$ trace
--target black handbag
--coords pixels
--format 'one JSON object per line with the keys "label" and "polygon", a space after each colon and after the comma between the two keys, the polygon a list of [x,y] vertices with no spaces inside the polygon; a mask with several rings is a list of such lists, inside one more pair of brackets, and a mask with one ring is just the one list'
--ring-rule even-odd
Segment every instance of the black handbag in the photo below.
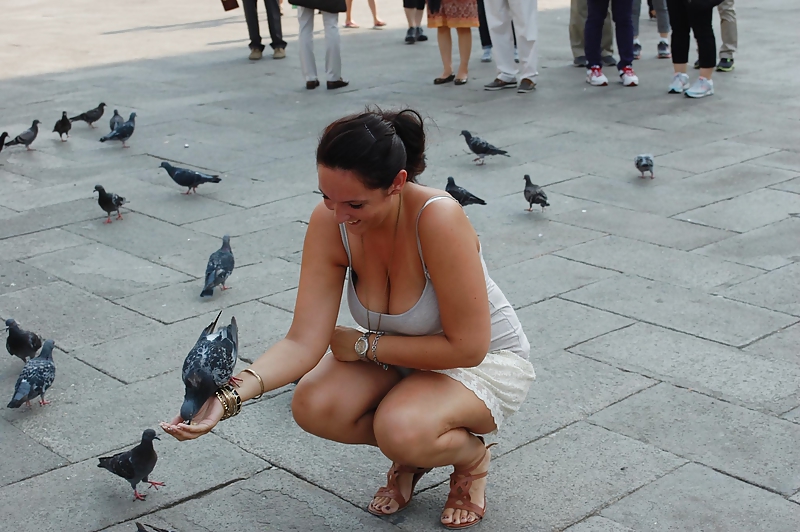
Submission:
{"label": "black handbag", "polygon": [[725,0],[685,0],[687,4],[691,9],[700,10],[705,10],[712,9],[722,3]]}
{"label": "black handbag", "polygon": [[346,12],[347,8],[345,0],[287,0],[290,4],[331,13],[339,13]]}

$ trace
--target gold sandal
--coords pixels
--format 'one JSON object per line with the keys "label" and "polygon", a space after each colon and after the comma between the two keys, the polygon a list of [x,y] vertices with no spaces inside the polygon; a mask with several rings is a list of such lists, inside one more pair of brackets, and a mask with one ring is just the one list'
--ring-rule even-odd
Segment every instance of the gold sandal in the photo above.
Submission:
{"label": "gold sandal", "polygon": [[[472,474],[473,470],[478,467],[486,456],[486,452],[476,462],[461,470],[456,469],[450,476],[450,491],[444,509],[463,510],[474,513],[477,517],[475,521],[456,524],[452,523],[449,524],[441,523],[443,527],[453,530],[465,529],[477,525],[482,521],[488,502],[484,492],[484,505],[482,508],[471,502],[469,492],[472,485],[473,481],[486,477],[488,474],[488,470],[482,473],[476,474]],[[486,446],[486,451],[493,446],[497,444],[495,443]],[[483,438],[478,436],[481,440],[483,443]]]}
{"label": "gold sandal", "polygon": [[[432,470],[398,464],[394,464],[387,474],[387,485],[379,489],[373,497],[373,503],[375,498],[384,497],[391,499],[398,503],[398,508],[394,512],[386,513],[373,509],[372,501],[367,508],[371,514],[382,517],[396,514],[408,506],[412,497],[415,487],[424,474]],[[403,497],[397,481],[397,476],[401,473],[415,473],[412,480],[411,491],[407,500]]]}

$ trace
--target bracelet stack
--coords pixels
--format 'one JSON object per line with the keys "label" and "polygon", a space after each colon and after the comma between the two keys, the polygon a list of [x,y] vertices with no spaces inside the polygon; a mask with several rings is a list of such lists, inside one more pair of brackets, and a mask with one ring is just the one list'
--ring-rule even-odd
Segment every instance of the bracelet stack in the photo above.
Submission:
{"label": "bracelet stack", "polygon": [[224,420],[239,414],[242,402],[238,392],[229,384],[218,389],[215,393],[223,408],[224,412],[220,420]]}
{"label": "bracelet stack", "polygon": [[388,370],[388,365],[379,361],[377,357],[377,346],[379,338],[385,334],[381,331],[376,333],[375,337],[371,346],[372,358],[373,362],[378,365],[381,366],[384,370]]}

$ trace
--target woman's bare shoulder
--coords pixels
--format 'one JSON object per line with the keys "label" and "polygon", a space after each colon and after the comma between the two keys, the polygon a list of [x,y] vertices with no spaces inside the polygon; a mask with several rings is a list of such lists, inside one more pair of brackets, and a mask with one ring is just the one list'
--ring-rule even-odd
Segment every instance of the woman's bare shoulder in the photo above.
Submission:
{"label": "woman's bare shoulder", "polygon": [[324,251],[324,255],[331,256],[337,265],[348,265],[347,255],[342,240],[339,226],[336,222],[335,216],[333,212],[325,206],[324,202],[320,202],[313,210],[310,217],[306,234],[306,241],[304,246],[312,245],[317,251]]}

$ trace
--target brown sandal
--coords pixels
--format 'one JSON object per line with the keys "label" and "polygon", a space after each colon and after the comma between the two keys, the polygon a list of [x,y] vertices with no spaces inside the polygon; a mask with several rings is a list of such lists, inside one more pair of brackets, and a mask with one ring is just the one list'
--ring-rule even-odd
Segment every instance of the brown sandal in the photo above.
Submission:
{"label": "brown sandal", "polygon": [[[408,506],[412,497],[415,487],[424,474],[432,470],[398,464],[394,464],[387,474],[387,485],[379,489],[374,496],[373,500],[378,497],[386,497],[398,503],[398,509],[391,513],[386,513],[372,509],[372,501],[368,506],[368,510],[371,514],[382,517],[396,514]],[[408,501],[403,497],[397,482],[397,476],[401,473],[414,473],[411,487],[411,491]]]}
{"label": "brown sandal", "polygon": [[[487,453],[484,453],[481,458],[471,465],[461,470],[455,470],[450,476],[450,491],[444,509],[465,510],[474,513],[478,518],[472,522],[464,522],[457,524],[450,523],[450,524],[441,523],[443,527],[453,530],[458,530],[468,528],[476,525],[480,523],[484,515],[488,502],[486,495],[484,493],[484,506],[482,508],[471,502],[469,492],[472,485],[473,481],[486,477],[489,471],[472,475],[472,471],[480,465]],[[493,443],[485,447],[487,451],[497,443]],[[479,436],[482,442],[484,440]]]}

